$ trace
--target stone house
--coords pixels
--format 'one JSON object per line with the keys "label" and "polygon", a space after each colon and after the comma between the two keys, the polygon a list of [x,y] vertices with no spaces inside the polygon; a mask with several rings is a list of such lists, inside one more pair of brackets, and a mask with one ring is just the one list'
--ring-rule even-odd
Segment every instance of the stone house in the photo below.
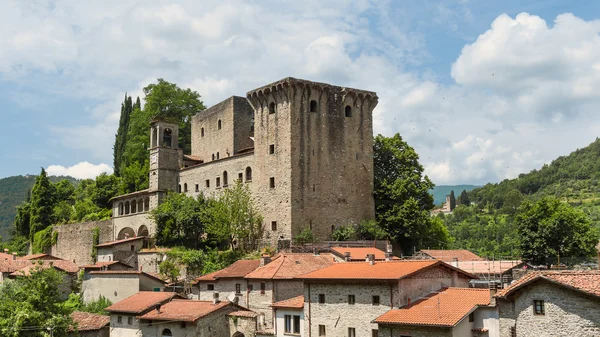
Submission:
{"label": "stone house", "polygon": [[304,294],[290,299],[277,302],[272,305],[274,318],[275,322],[274,327],[274,336],[278,337],[282,337],[290,335],[300,336],[300,337],[304,336]]}
{"label": "stone house", "polygon": [[244,277],[251,272],[258,268],[262,260],[263,266],[266,258],[259,260],[238,260],[231,265],[223,269],[197,278],[192,284],[192,297],[201,300],[212,300],[215,292],[219,292],[221,298],[236,302],[241,306],[248,307],[248,282]]}
{"label": "stone house", "polygon": [[109,329],[110,318],[109,316],[96,314],[85,312],[76,311],[71,314],[71,317],[76,325],[76,327],[69,332],[67,336],[73,337],[77,336],[84,337],[109,337],[110,333]]}
{"label": "stone house", "polygon": [[110,315],[110,337],[140,337],[142,326],[138,317],[152,310],[156,310],[157,306],[161,306],[171,301],[176,298],[181,298],[181,296],[175,293],[163,292],[153,292],[141,291],[123,300],[113,304],[105,309]]}
{"label": "stone house", "polygon": [[498,320],[496,308],[490,305],[490,290],[484,289],[462,288],[444,288],[401,308],[391,310],[376,318],[374,322],[378,324],[378,332],[371,334],[380,337],[394,337],[403,336],[420,337],[437,336],[441,337],[466,336],[479,336],[498,337]]}
{"label": "stone house", "polygon": [[457,250],[421,250],[413,255],[411,258],[414,259],[436,259],[441,260],[445,262],[462,261],[484,261],[485,259],[475,254],[468,250],[462,249]]}
{"label": "stone house", "polygon": [[[73,262],[64,260],[18,260],[16,261],[5,261],[4,266],[9,265],[8,270],[15,270],[8,275],[9,278],[15,278],[23,276],[29,276],[33,270],[40,268],[44,269],[48,268],[52,268],[63,273],[63,281],[59,288],[62,298],[66,299],[71,292],[77,290],[78,273],[80,269]],[[0,270],[4,270],[1,264],[0,266]]]}
{"label": "stone house", "polygon": [[257,316],[259,315],[252,311],[240,310],[228,314],[229,320],[229,336],[242,337],[260,337],[267,336],[257,333],[258,326],[257,323]]}
{"label": "stone house", "polygon": [[383,251],[374,247],[331,247],[330,250],[333,255],[340,261],[356,262],[359,261],[366,261],[368,257],[372,255],[375,261],[395,260],[399,260],[399,258],[392,255],[392,249],[391,245],[388,245],[387,253]]}
{"label": "stone house", "polygon": [[84,271],[84,279],[86,276],[86,274],[92,271],[110,271],[129,270],[133,270],[133,267],[124,263],[120,261],[111,261],[109,262],[98,262],[94,264],[81,266]]}
{"label": "stone house", "polygon": [[135,268],[133,269],[138,269],[137,252],[143,248],[145,237],[133,237],[120,240],[108,242],[96,245],[97,253],[97,262],[105,262],[120,261]]}
{"label": "stone house", "polygon": [[[142,271],[155,273],[159,273],[159,266],[161,262],[165,261],[167,257],[167,253],[172,250],[170,248],[156,247],[151,248],[143,248],[137,252],[137,257],[138,269]],[[187,276],[187,273],[183,274],[181,275]]]}
{"label": "stone house", "polygon": [[309,336],[377,336],[378,326],[373,320],[391,310],[405,306],[445,287],[467,287],[470,280],[476,277],[439,260],[400,260],[402,261],[366,262],[358,262],[338,263],[298,277],[304,280],[304,335]]}
{"label": "stone house", "polygon": [[545,271],[541,272],[532,272],[515,282],[511,286],[500,291],[495,295],[499,312],[499,320],[500,336],[523,336],[548,337],[573,335],[587,337],[600,336],[600,271]]}
{"label": "stone house", "polygon": [[146,291],[162,292],[166,282],[156,275],[136,270],[102,270],[87,272],[82,283],[82,288],[83,300],[85,303],[97,300],[102,296],[114,303],[121,301],[139,292]]}

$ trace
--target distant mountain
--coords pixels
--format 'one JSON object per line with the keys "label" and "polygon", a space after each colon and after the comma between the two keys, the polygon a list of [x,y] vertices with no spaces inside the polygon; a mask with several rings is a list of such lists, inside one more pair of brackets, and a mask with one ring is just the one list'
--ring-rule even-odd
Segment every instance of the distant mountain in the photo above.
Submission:
{"label": "distant mountain", "polygon": [[434,197],[434,204],[438,205],[446,201],[445,200],[447,194],[448,196],[453,189],[456,199],[464,189],[468,192],[476,188],[481,187],[474,185],[436,185],[432,191],[431,189],[431,193]]}
{"label": "distant mountain", "polygon": [[[14,176],[0,179],[0,235],[6,240],[10,235],[10,229],[13,223],[16,212],[16,207],[26,200],[28,192],[34,185],[36,177],[35,175],[26,175],[24,176]],[[77,183],[77,179],[70,177],[58,176],[60,177],[52,176],[48,178],[53,182],[56,182],[64,179],[68,179],[72,182]]]}

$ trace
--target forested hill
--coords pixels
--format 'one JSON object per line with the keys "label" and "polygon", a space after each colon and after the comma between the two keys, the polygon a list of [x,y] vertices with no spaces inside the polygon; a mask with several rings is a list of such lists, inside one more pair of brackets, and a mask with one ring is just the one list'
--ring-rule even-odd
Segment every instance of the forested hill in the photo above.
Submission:
{"label": "forested hill", "polygon": [[446,200],[446,196],[450,194],[454,190],[455,196],[459,196],[462,191],[464,190],[468,192],[480,186],[472,185],[437,185],[430,191],[434,198],[434,203],[437,205],[444,203]]}
{"label": "forested hill", "polygon": [[[0,235],[5,239],[9,237],[9,232],[16,214],[16,207],[26,200],[28,192],[35,183],[36,175],[27,175],[23,176],[19,175],[0,179]],[[51,182],[56,182],[65,179],[69,180],[74,183],[78,182],[76,178],[60,176],[61,177],[50,177]]]}

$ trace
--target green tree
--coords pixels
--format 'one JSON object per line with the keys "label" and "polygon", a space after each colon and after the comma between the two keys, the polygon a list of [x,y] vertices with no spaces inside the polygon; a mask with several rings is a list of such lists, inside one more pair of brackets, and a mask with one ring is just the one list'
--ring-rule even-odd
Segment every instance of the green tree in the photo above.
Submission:
{"label": "green tree", "polygon": [[207,200],[202,194],[198,198],[194,198],[181,193],[169,193],[163,202],[150,213],[157,226],[156,235],[156,241],[158,245],[169,246],[183,246],[189,248],[199,248],[201,241],[201,236],[204,231],[204,227],[207,220],[207,208],[212,201]]}
{"label": "green tree", "polygon": [[311,243],[315,242],[315,238],[313,233],[309,226],[306,226],[301,232],[293,237],[294,244],[303,245],[307,243]]}
{"label": "green tree", "polygon": [[353,224],[345,224],[347,225],[342,225],[337,228],[332,234],[332,240],[337,241],[347,241],[356,240],[357,238],[357,230],[355,225]]}
{"label": "green tree", "polygon": [[593,256],[595,252],[595,246],[598,242],[598,232],[592,227],[590,222],[584,213],[555,198],[546,197],[534,202],[526,201],[520,207],[515,219],[521,241],[520,248],[524,260],[537,264],[550,264],[557,261],[559,257],[568,257],[577,258]]}
{"label": "green tree", "polygon": [[450,198],[450,209],[451,211],[455,209],[456,207],[456,200],[455,195],[453,190],[451,190],[449,198]]}
{"label": "green tree", "polygon": [[110,209],[112,206],[110,199],[118,195],[119,184],[120,182],[118,177],[114,175],[107,175],[105,172],[96,177],[94,184],[90,188],[90,197],[93,203],[100,208],[105,209]]}
{"label": "green tree", "polygon": [[180,275],[180,270],[178,266],[170,260],[165,260],[159,264],[159,273],[164,276],[168,278],[171,282],[177,282],[178,279]]}
{"label": "green tree", "polygon": [[467,190],[463,190],[459,196],[458,201],[458,203],[459,205],[470,206],[470,200],[467,192],[465,191]]}
{"label": "green tree", "polygon": [[373,220],[364,220],[359,223],[357,227],[357,234],[359,239],[364,240],[380,240],[388,238],[388,233]]}
{"label": "green tree", "polygon": [[[133,111],[132,98],[126,94],[123,102],[121,105],[121,111],[119,125],[117,132],[115,136],[115,142],[113,148],[113,161],[114,173],[116,177],[120,176],[121,160],[124,152],[127,139],[127,133],[129,129],[129,125],[132,111]],[[139,96],[138,101],[139,103]]]}
{"label": "green tree", "polygon": [[31,214],[31,205],[29,199],[22,204],[16,207],[17,213],[14,222],[15,234],[26,237],[29,237],[30,232]]}
{"label": "green tree", "polygon": [[30,230],[29,237],[33,242],[33,235],[38,232],[52,225],[52,216],[53,212],[55,191],[54,186],[47,177],[46,171],[42,167],[40,174],[36,179],[36,181],[32,189],[31,198],[31,207]]}

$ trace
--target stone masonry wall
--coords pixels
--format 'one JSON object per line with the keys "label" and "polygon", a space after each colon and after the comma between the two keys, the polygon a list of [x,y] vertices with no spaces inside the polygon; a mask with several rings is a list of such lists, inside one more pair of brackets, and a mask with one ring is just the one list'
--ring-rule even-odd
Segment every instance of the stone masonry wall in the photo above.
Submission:
{"label": "stone masonry wall", "polygon": [[[274,282],[271,280],[250,280],[250,282],[253,286],[253,291],[248,292],[248,308],[253,311],[257,312],[260,315],[257,318],[259,323],[264,323],[264,327],[259,327],[259,329],[269,328],[273,328],[273,311],[270,305],[275,302],[274,287]],[[261,294],[260,286],[260,282],[265,282],[265,289],[264,294]]]}
{"label": "stone masonry wall", "polygon": [[[469,286],[467,277],[456,277],[456,272],[444,267],[438,267],[436,268],[431,268],[425,271],[419,273],[411,277],[399,280],[399,292],[397,298],[400,302],[394,302],[396,307],[407,305],[409,300],[413,302],[420,298],[440,289],[444,287],[451,287],[449,286],[466,288]],[[453,283],[453,276],[455,280]]]}
{"label": "stone masonry wall", "polygon": [[[206,163],[212,161],[212,156],[218,153],[220,159],[225,158],[234,154],[234,96],[227,99],[199,113],[192,117],[191,127],[192,139],[191,143],[192,149],[191,154],[202,159]],[[221,129],[218,129],[218,121],[221,120]],[[204,136],[201,134],[204,128]]]}
{"label": "stone masonry wall", "polygon": [[[400,337],[404,336],[419,337],[453,337],[452,329],[448,328],[424,327],[401,327],[390,325],[380,325],[378,337]],[[467,337],[471,335],[466,335]]]}
{"label": "stone masonry wall", "polygon": [[[588,337],[600,335],[600,300],[582,294],[547,282],[539,281],[521,290],[512,301],[497,299],[500,319],[500,337],[510,337],[510,327],[516,326],[517,337],[553,337],[574,335]],[[534,315],[533,300],[545,300],[545,315]]]}
{"label": "stone masonry wall", "polygon": [[[221,278],[221,279],[210,282],[203,281],[198,283],[197,287],[199,291],[199,300],[212,301],[214,292],[219,292],[219,296],[220,300],[227,300],[228,296],[235,293],[236,288],[236,284],[240,284],[240,294],[238,294],[239,301],[238,303],[240,306],[247,307],[247,287],[246,289],[247,282],[242,278]],[[214,290],[208,290],[208,285],[210,284],[214,285]]]}
{"label": "stone masonry wall", "polygon": [[100,228],[99,237],[99,243],[113,241],[113,229],[111,220],[84,223],[69,224],[58,226],[54,226],[53,230],[58,234],[56,244],[51,247],[50,254],[66,260],[72,261],[78,265],[92,264],[93,232],[96,227]]}
{"label": "stone masonry wall", "polygon": [[255,336],[256,330],[256,317],[245,317],[229,316],[229,336],[233,336],[237,332],[241,332],[245,336],[252,337],[250,336]]}

